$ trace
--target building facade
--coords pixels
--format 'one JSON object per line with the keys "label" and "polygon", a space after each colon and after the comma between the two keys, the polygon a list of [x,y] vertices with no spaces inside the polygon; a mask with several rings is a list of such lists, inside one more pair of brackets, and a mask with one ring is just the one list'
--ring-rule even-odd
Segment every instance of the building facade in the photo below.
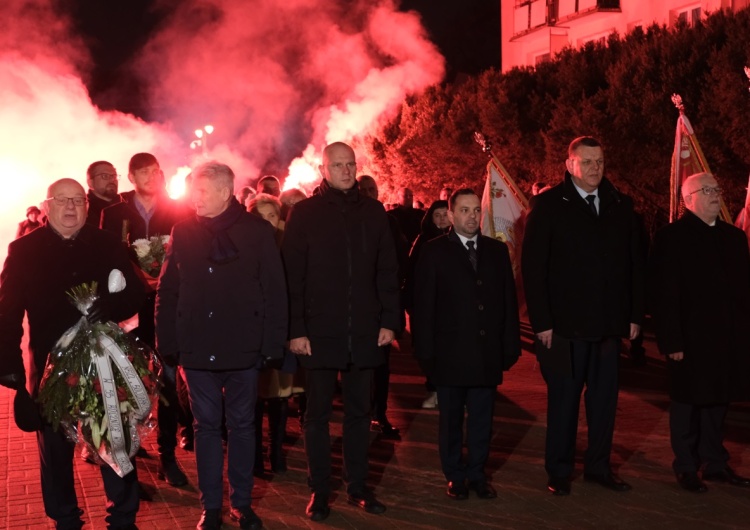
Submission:
{"label": "building facade", "polygon": [[750,0],[501,0],[501,42],[502,70],[506,71],[518,66],[532,66],[552,58],[565,47],[578,48],[591,41],[603,41],[614,32],[623,35],[640,26],[645,28],[654,23],[671,26],[681,21],[691,24],[710,13],[722,9],[737,11],[750,5]]}

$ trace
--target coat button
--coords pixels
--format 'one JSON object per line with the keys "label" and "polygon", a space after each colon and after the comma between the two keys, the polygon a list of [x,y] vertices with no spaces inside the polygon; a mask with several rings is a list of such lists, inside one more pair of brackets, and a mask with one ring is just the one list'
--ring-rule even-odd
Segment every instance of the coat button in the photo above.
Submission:
{"label": "coat button", "polygon": [[484,307],[481,303],[478,307],[479,312],[480,311],[483,311]]}
{"label": "coat button", "polygon": [[213,314],[212,310],[210,313],[209,311],[208,318],[212,318]]}
{"label": "coat button", "polygon": [[480,336],[484,336],[485,335],[485,331],[484,330],[480,330],[479,333]]}
{"label": "coat button", "polygon": [[482,285],[482,281],[481,280],[477,280],[476,284],[480,286]]}
{"label": "coat button", "polygon": [[210,355],[212,356],[209,356],[209,361],[214,362],[216,359],[214,355]]}
{"label": "coat button", "polygon": [[213,273],[213,268],[211,267],[209,267],[208,271],[210,272],[208,273]]}

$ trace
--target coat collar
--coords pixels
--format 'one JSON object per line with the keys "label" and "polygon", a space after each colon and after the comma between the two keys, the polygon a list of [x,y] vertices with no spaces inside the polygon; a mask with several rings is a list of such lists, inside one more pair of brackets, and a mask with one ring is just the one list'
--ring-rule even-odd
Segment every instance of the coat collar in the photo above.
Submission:
{"label": "coat collar", "polygon": [[[598,189],[600,215],[606,212],[608,208],[621,202],[622,198],[619,192],[611,182],[605,177],[603,177]],[[566,170],[562,186],[564,200],[568,201],[572,204],[584,209],[592,215],[588,204],[581,196],[578,192],[573,183],[571,174]]]}

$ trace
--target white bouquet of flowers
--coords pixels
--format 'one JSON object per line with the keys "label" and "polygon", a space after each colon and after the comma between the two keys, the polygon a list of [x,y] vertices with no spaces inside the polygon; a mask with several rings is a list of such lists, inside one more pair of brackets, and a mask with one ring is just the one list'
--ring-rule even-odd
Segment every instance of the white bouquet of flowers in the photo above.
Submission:
{"label": "white bouquet of flowers", "polygon": [[156,235],[147,239],[143,238],[135,240],[131,245],[137,257],[140,268],[149,275],[153,277],[158,277],[166,255],[166,250],[170,239],[170,235]]}
{"label": "white bouquet of flowers", "polygon": [[[159,362],[153,351],[144,343],[127,334],[112,322],[91,324],[85,316],[98,295],[96,282],[77,286],[68,293],[72,301],[84,316],[59,339],[49,355],[38,397],[43,417],[56,429],[61,426],[69,439],[79,445],[85,445],[100,463],[108,464],[119,476],[124,476],[133,470],[131,459],[139,449],[142,440],[156,425],[151,413],[159,396],[160,383],[155,374],[159,372]],[[117,292],[125,287],[125,279],[121,272],[115,269],[109,275],[109,292]]]}

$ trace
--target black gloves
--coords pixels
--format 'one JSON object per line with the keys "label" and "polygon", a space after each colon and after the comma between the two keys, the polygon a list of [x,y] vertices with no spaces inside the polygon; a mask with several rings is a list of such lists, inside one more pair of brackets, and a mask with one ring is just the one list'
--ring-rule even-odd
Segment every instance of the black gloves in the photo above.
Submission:
{"label": "black gloves", "polygon": [[14,416],[15,422],[19,429],[25,432],[32,432],[41,430],[43,426],[39,408],[23,385],[16,393],[14,400]]}
{"label": "black gloves", "polygon": [[10,373],[12,374],[0,375],[0,385],[16,390],[20,389],[20,388],[25,386],[25,375],[18,373]]}
{"label": "black gloves", "polygon": [[112,319],[112,309],[110,300],[106,297],[99,297],[88,310],[87,319],[90,323],[106,322]]}

